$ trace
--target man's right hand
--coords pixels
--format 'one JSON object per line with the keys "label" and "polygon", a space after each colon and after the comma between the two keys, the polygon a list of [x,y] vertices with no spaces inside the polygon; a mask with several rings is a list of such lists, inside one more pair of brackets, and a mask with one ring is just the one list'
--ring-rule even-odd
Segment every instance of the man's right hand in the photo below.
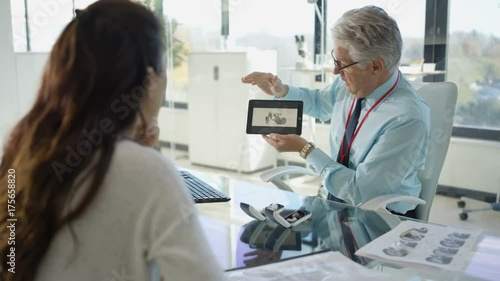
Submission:
{"label": "man's right hand", "polygon": [[288,92],[288,86],[283,84],[280,79],[276,76],[270,73],[257,72],[253,72],[246,76],[241,79],[243,83],[249,84],[256,85],[267,94],[273,96],[280,98],[285,96]]}

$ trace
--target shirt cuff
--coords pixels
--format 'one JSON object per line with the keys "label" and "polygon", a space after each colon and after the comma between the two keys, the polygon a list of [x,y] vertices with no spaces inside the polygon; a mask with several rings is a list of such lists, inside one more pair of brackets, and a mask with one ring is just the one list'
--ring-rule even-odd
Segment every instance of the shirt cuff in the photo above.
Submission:
{"label": "shirt cuff", "polygon": [[321,174],[327,165],[335,165],[336,161],[335,161],[327,154],[320,149],[316,147],[310,152],[311,153],[307,156],[306,160],[311,169],[312,170],[316,173],[321,175]]}
{"label": "shirt cuff", "polygon": [[300,100],[301,98],[300,93],[300,89],[297,87],[288,85],[288,91],[286,95],[284,97],[280,98],[275,97],[274,99],[291,100]]}

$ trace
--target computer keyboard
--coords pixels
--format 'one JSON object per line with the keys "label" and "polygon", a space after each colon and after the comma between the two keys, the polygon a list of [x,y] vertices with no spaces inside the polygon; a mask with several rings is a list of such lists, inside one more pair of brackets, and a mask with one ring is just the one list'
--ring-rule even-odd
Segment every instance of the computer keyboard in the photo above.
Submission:
{"label": "computer keyboard", "polygon": [[200,179],[196,177],[190,173],[186,171],[180,171],[181,176],[189,190],[191,196],[196,203],[206,203],[221,202],[225,202],[231,199],[223,193],[217,190]]}

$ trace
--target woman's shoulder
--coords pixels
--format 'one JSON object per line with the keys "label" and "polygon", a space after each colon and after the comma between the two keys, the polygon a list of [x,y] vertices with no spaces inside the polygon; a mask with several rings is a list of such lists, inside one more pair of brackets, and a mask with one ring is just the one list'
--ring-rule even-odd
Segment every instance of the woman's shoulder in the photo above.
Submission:
{"label": "woman's shoulder", "polygon": [[191,201],[188,190],[185,187],[178,169],[172,161],[154,149],[142,146],[134,142],[127,140],[117,142],[103,185],[103,191],[107,196],[124,198],[131,204],[127,208],[138,209],[143,209],[148,205],[160,205],[173,206],[181,202],[190,203]]}
{"label": "woman's shoulder", "polygon": [[[167,166],[171,166],[173,165],[170,160],[165,157],[160,153],[156,150],[152,148],[143,146],[135,142],[127,140],[123,140],[116,143],[115,150],[113,156],[113,160],[118,161],[125,164],[130,164],[133,166],[140,166],[146,168],[162,168],[166,165]],[[163,166],[163,167],[158,167],[158,165]]]}
{"label": "woman's shoulder", "polygon": [[167,158],[157,151],[151,148],[142,146],[132,141],[125,140],[117,142],[110,166],[109,175],[112,178],[120,177],[121,181],[125,180],[126,182],[135,183],[141,182],[145,184],[150,183],[156,185],[181,185],[177,167]]}

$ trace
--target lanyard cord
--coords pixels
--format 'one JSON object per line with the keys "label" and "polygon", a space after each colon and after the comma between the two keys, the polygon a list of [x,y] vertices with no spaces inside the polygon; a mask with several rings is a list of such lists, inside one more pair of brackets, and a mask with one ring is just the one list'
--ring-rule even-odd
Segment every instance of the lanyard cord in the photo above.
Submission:
{"label": "lanyard cord", "polygon": [[[377,107],[395,88],[399,82],[400,78],[400,73],[398,70],[398,75],[397,79],[392,87],[380,98],[376,101],[374,105],[370,107],[370,108],[363,118],[362,120],[357,127],[349,144],[347,150],[344,154],[344,143],[345,137],[342,140],[340,152],[340,157],[341,163],[343,162],[344,158],[349,152],[352,145],[359,131],[367,118],[373,109]],[[345,136],[346,131],[347,131],[347,127],[351,117],[354,104],[354,102],[358,99],[353,99],[349,111],[349,113],[345,126],[344,136]]]}

